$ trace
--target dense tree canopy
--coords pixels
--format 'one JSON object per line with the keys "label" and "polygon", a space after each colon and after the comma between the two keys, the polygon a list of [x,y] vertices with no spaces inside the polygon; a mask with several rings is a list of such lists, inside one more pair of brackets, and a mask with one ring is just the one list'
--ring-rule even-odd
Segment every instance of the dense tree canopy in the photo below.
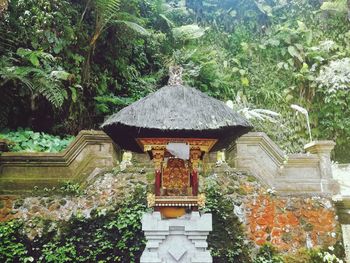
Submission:
{"label": "dense tree canopy", "polygon": [[335,159],[339,161],[350,161],[345,153],[350,147],[350,42],[350,3],[345,0],[318,1],[314,0],[177,0],[25,0],[1,1],[0,8],[0,127],[7,128],[27,127],[56,134],[73,134],[84,128],[97,128],[106,116],[166,84],[168,65],[179,64],[184,68],[186,83],[222,100],[232,100],[235,108],[256,118],[256,129],[265,131],[288,151],[299,151],[308,138],[304,115],[296,116],[291,104],[300,105],[309,111],[312,134],[316,139],[334,139],[337,143]]}

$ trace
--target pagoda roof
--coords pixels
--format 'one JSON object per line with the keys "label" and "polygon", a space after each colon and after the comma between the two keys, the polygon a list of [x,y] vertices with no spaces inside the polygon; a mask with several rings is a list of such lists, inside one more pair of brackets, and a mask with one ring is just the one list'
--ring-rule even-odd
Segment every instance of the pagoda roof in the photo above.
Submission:
{"label": "pagoda roof", "polygon": [[221,149],[225,147],[236,138],[249,131],[252,127],[248,121],[221,101],[211,97],[204,93],[194,88],[182,85],[176,84],[165,86],[158,90],[124,108],[111,116],[101,125],[102,129],[118,144],[125,149],[140,152],[141,150],[136,141],[137,138],[161,137],[166,138],[174,138],[178,137],[185,138],[198,138],[219,139],[218,143],[214,146],[213,150]]}

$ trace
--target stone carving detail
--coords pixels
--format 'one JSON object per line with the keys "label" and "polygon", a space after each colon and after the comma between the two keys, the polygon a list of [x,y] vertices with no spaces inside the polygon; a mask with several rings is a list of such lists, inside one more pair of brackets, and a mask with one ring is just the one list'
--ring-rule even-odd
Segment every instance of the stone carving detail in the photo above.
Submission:
{"label": "stone carving detail", "polygon": [[169,254],[178,262],[187,251],[187,249],[186,248],[182,246],[176,247],[172,246],[174,247],[171,247],[168,251]]}
{"label": "stone carving detail", "polygon": [[180,218],[163,220],[159,212],[145,213],[142,219],[142,228],[145,234],[147,241],[146,247],[139,262],[144,263],[212,263],[212,258],[207,248],[207,236],[212,229],[212,215],[208,214],[200,215],[199,212],[192,212],[191,214],[187,214]]}

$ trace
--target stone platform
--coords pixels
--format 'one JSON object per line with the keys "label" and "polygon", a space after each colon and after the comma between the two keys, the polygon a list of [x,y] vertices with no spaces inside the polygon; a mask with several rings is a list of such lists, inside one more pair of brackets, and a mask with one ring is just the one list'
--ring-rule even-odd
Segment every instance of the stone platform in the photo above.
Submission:
{"label": "stone platform", "polygon": [[193,212],[177,219],[162,219],[160,212],[144,213],[142,220],[142,230],[144,231],[147,242],[146,247],[141,257],[140,263],[212,263],[212,258],[208,250],[206,250],[208,245],[206,240],[209,233],[212,229],[212,214],[206,214],[200,215],[199,212]]}

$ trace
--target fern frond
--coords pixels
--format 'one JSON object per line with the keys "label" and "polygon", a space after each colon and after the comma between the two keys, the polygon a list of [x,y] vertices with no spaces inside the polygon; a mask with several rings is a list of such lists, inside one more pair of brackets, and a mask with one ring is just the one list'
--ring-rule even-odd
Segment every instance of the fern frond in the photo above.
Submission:
{"label": "fern frond", "polygon": [[57,108],[61,107],[64,101],[67,97],[67,95],[66,91],[61,88],[60,88],[58,84],[52,81],[47,80],[46,78],[40,77],[41,78],[37,78],[35,82],[36,82],[37,86],[35,88],[35,92],[41,95],[50,102],[53,106]]}

